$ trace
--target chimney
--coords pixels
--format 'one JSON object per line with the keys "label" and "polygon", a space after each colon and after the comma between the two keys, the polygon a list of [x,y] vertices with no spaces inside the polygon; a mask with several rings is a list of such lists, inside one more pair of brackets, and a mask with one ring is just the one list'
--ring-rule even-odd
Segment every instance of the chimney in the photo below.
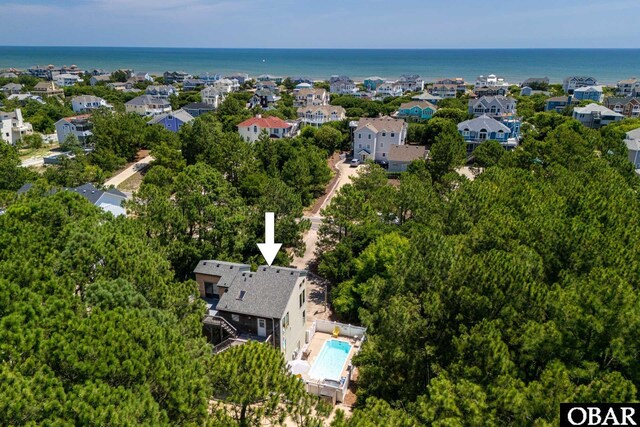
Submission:
{"label": "chimney", "polygon": [[261,114],[257,114],[256,117],[256,118],[261,119],[262,117],[262,115]]}

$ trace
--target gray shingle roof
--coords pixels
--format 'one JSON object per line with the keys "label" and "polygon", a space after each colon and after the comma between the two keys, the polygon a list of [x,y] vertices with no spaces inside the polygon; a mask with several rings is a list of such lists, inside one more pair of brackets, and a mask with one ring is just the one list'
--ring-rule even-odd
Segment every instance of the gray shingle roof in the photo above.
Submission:
{"label": "gray shingle roof", "polygon": [[190,114],[182,109],[174,111],[169,113],[163,114],[156,116],[147,123],[151,124],[155,124],[159,123],[167,117],[171,116],[175,117],[184,123],[187,123],[195,119],[191,114]]}
{"label": "gray shingle roof", "polygon": [[628,139],[632,139],[639,140],[640,142],[640,128],[636,128],[636,129],[630,131],[626,133]]}
{"label": "gray shingle roof", "polygon": [[388,157],[389,161],[404,162],[411,162],[418,159],[424,159],[426,155],[426,146],[408,145],[403,145],[391,144]]}
{"label": "gray shingle roof", "polygon": [[490,117],[486,115],[483,115],[474,119],[461,122],[457,126],[459,130],[463,131],[466,129],[473,131],[484,129],[488,132],[497,132],[501,130],[504,132],[511,132],[509,128],[505,125]]}
{"label": "gray shingle roof", "polygon": [[142,105],[153,104],[158,105],[160,104],[168,106],[170,105],[169,101],[156,97],[149,95],[141,95],[125,103],[125,105]]}
{"label": "gray shingle roof", "polygon": [[[233,280],[228,292],[223,293],[217,306],[218,311],[223,311],[267,318],[281,318],[285,312],[287,304],[293,292],[296,288],[296,284],[299,278],[306,276],[307,271],[289,268],[261,266],[257,272],[240,272]],[[239,299],[240,291],[244,291],[243,299]]]}
{"label": "gray shingle roof", "polygon": [[250,271],[250,265],[237,263],[213,260],[204,260],[199,262],[193,273],[217,276],[221,277],[217,285],[220,286],[229,287],[236,276],[241,272]]}

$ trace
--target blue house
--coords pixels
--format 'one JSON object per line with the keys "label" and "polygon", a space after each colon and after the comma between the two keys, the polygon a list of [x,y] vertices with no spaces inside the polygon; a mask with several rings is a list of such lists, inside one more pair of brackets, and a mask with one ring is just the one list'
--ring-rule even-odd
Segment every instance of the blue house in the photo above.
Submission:
{"label": "blue house", "polygon": [[551,111],[562,112],[566,108],[571,107],[578,104],[579,102],[578,100],[574,99],[572,95],[567,96],[563,96],[553,97],[546,100],[545,105],[545,111]]}
{"label": "blue house", "polygon": [[507,125],[496,120],[486,115],[462,122],[457,125],[458,130],[467,143],[467,150],[470,154],[481,143],[487,140],[496,140],[506,149],[510,150],[517,146],[517,139],[513,136],[512,131]]}
{"label": "blue house", "polygon": [[363,84],[368,91],[375,91],[381,84],[385,83],[385,80],[380,77],[374,76],[376,77],[370,77],[364,80]]}
{"label": "blue house", "polygon": [[582,87],[575,89],[573,95],[576,100],[589,100],[594,101],[599,103],[603,101],[604,98],[602,86],[585,86],[587,87]]}
{"label": "blue house", "polygon": [[148,124],[159,124],[163,126],[168,130],[173,132],[177,132],[185,123],[188,123],[194,120],[194,117],[182,109],[157,116],[148,122]]}
{"label": "blue house", "polygon": [[401,104],[398,111],[397,116],[404,118],[418,120],[418,121],[427,120],[431,119],[436,111],[437,111],[437,107],[429,102],[425,101],[413,101]]}

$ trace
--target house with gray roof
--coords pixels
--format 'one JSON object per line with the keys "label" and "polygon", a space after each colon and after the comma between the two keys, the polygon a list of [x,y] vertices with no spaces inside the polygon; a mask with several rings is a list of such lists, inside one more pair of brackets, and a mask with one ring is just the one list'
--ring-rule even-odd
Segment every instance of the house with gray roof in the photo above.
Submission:
{"label": "house with gray roof", "polygon": [[[49,194],[55,193],[59,191],[68,191],[76,193],[88,200],[90,203],[106,212],[111,212],[114,216],[127,215],[126,210],[123,205],[127,197],[124,193],[114,188],[104,190],[100,190],[90,183],[86,183],[78,187],[73,188],[67,187],[51,190]],[[16,193],[21,194],[28,192],[34,186],[29,183],[22,186]]]}
{"label": "house with gray roof", "polygon": [[206,330],[218,329],[208,336],[214,343],[228,339],[254,339],[268,342],[281,351],[286,360],[293,360],[305,344],[307,271],[291,268],[272,266],[261,266],[253,273],[249,265],[213,260],[201,260],[194,271],[201,295],[207,303],[207,315],[204,320]]}
{"label": "house with gray roof", "polygon": [[178,95],[178,90],[174,86],[170,85],[150,85],[145,89],[145,94],[160,98],[167,99],[172,95]]}
{"label": "house with gray roof", "polygon": [[14,94],[19,94],[23,88],[23,85],[16,83],[8,83],[0,88],[1,93],[2,92],[7,96]]}
{"label": "house with gray roof", "polygon": [[635,118],[640,117],[640,98],[632,96],[628,96],[624,97],[609,97],[605,98],[603,105],[608,108],[627,117]]}
{"label": "house with gray roof", "polygon": [[167,99],[150,95],[141,95],[125,103],[125,111],[128,113],[135,113],[144,116],[155,116],[168,113],[172,111],[171,105]]}
{"label": "house with gray roof", "polygon": [[183,109],[179,109],[171,112],[155,116],[148,123],[149,125],[158,124],[162,125],[166,129],[172,132],[177,132],[185,124],[190,122],[194,120],[194,117]]}
{"label": "house with gray roof", "polygon": [[582,87],[591,86],[595,86],[598,84],[596,78],[589,76],[568,76],[563,81],[563,90],[568,94],[572,94],[575,89]]}
{"label": "house with gray roof", "polygon": [[102,98],[96,96],[90,95],[79,95],[81,96],[76,96],[71,99],[72,108],[75,113],[84,113],[101,108],[105,108],[110,110],[114,109],[112,105],[107,103],[107,101]]}
{"label": "house with gray roof", "polygon": [[436,104],[443,99],[442,97],[431,93],[427,91],[426,91],[421,94],[413,96],[411,99],[415,101],[425,101],[430,103],[434,105],[438,105]]}
{"label": "house with gray roof", "polygon": [[625,143],[627,147],[628,151],[629,160],[633,163],[636,174],[640,175],[640,128],[637,128],[626,133]]}
{"label": "house with gray roof", "polygon": [[587,127],[597,129],[624,118],[622,114],[615,112],[604,106],[592,103],[584,107],[578,107],[574,108],[572,117],[580,122]]}
{"label": "house with gray roof", "polygon": [[517,101],[513,98],[499,95],[497,96],[484,96],[478,99],[470,99],[468,102],[468,113],[478,117],[483,115],[487,115],[493,118],[499,119],[506,116],[511,116],[515,115]]}
{"label": "house with gray roof", "polygon": [[353,149],[354,157],[362,161],[371,160],[383,164],[387,164],[389,151],[392,144],[401,145],[405,144],[408,126],[404,120],[387,117],[379,118],[361,118],[358,122],[353,124],[354,129],[353,134]]}
{"label": "house with gray roof", "polygon": [[274,92],[268,89],[261,89],[256,91],[250,99],[248,103],[248,108],[253,108],[258,106],[265,110],[269,110],[275,108],[276,104],[281,98]]}
{"label": "house with gray roof", "polygon": [[470,154],[481,143],[487,140],[496,140],[506,149],[510,150],[516,147],[518,143],[516,138],[512,134],[512,130],[505,124],[487,115],[482,116],[462,122],[457,125],[459,132],[467,143],[467,150]]}
{"label": "house with gray roof", "polygon": [[416,160],[425,159],[427,155],[427,151],[425,146],[403,144],[405,145],[397,145],[393,144],[390,148],[389,153],[389,161],[388,172],[404,172],[411,163]]}

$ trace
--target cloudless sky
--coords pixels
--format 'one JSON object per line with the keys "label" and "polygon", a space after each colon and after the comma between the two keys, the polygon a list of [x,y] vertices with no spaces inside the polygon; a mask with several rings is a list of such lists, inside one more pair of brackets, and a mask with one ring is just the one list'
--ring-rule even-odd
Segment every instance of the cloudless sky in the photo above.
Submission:
{"label": "cloudless sky", "polygon": [[607,47],[640,48],[640,0],[538,0],[534,1],[460,0],[320,0],[316,1],[304,0],[0,0],[0,45],[15,45],[204,47],[313,48],[537,48],[560,47],[596,48]]}

